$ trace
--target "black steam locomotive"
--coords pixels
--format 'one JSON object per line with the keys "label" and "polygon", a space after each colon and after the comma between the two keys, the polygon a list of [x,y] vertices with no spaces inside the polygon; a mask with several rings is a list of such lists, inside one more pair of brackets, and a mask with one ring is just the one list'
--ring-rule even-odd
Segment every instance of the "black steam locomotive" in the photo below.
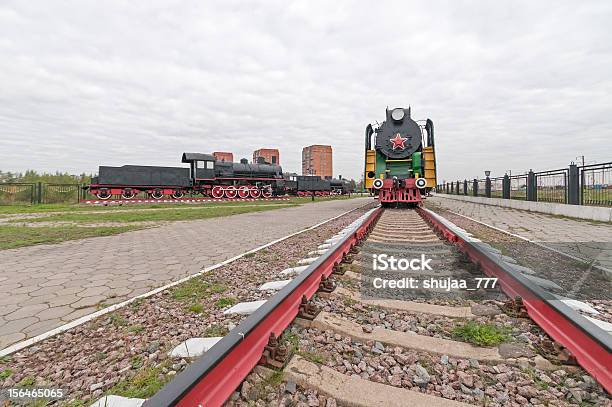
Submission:
{"label": "black steam locomotive", "polygon": [[309,175],[305,176],[301,176],[294,173],[287,173],[285,176],[285,187],[288,194],[299,196],[310,196],[314,194],[316,196],[341,195],[349,194],[353,192],[353,188],[350,182],[342,178],[336,179],[322,179],[321,177]]}
{"label": "black steam locomotive", "polygon": [[197,193],[217,199],[252,198],[279,196],[287,193],[300,196],[313,194],[326,195],[350,192],[350,184],[345,180],[323,180],[319,177],[308,177],[283,175],[281,166],[267,163],[260,159],[258,163],[249,163],[245,158],[237,163],[216,160],[213,155],[197,153],[183,153],[181,162],[189,164],[189,168],[126,165],[119,167],[100,166],[98,174],[87,188],[90,193],[103,200],[116,196],[129,200],[144,192],[153,199],[168,197],[179,199],[188,193]]}
{"label": "black steam locomotive", "polygon": [[198,193],[215,198],[249,198],[269,197],[284,193],[284,180],[281,166],[264,163],[250,164],[245,158],[238,163],[218,161],[212,155],[197,153],[183,153],[181,162],[189,164],[189,168],[177,167],[160,167],[127,165],[120,167],[99,166],[99,176],[92,178],[92,184],[88,187],[89,191],[100,199],[109,199],[113,196],[120,196],[124,199],[132,199],[139,193],[144,192],[154,199],[162,199],[165,195],[179,200],[187,193]]}

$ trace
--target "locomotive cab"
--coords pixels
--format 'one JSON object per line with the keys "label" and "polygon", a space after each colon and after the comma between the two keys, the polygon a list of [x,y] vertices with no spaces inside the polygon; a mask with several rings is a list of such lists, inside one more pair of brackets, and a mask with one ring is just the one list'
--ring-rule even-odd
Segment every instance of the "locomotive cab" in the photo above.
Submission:
{"label": "locomotive cab", "polygon": [[196,185],[198,180],[215,180],[215,160],[214,155],[198,153],[183,153],[182,160],[183,163],[190,163],[190,168],[191,180],[194,186]]}

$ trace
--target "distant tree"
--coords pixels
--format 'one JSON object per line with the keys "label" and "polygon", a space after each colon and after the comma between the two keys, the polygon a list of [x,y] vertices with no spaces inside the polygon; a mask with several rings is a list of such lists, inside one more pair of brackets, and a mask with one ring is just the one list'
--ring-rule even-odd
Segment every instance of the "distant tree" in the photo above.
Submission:
{"label": "distant tree", "polygon": [[0,171],[0,182],[5,183],[12,183],[16,182],[29,183],[35,183],[39,182],[46,183],[69,184],[90,183],[92,175],[83,173],[79,175],[72,175],[66,172],[64,173],[57,171],[54,173],[39,173],[34,170],[27,170],[24,174]]}

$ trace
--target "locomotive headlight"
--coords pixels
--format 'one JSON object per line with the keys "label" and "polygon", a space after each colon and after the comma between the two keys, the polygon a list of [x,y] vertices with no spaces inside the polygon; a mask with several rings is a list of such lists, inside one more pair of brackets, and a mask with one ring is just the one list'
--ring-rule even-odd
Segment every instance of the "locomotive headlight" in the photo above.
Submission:
{"label": "locomotive headlight", "polygon": [[392,109],[391,116],[394,121],[401,121],[404,117],[405,114],[403,109],[399,108],[397,108],[393,110]]}
{"label": "locomotive headlight", "polygon": [[383,180],[378,178],[374,180],[372,186],[376,189],[381,189],[383,185]]}
{"label": "locomotive headlight", "polygon": [[422,189],[427,187],[427,182],[425,178],[418,178],[415,182],[417,188]]}

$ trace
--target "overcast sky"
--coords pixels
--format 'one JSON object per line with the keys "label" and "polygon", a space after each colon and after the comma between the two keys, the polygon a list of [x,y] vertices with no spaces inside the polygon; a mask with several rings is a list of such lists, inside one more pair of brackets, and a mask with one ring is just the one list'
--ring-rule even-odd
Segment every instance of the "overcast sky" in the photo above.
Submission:
{"label": "overcast sky", "polygon": [[252,151],[260,147],[279,148],[284,170],[300,170],[302,146],[313,144],[332,144],[334,153],[334,175],[359,178],[363,170],[364,129],[367,123],[384,120],[385,107],[412,107],[413,119],[431,118],[435,124],[439,180],[481,176],[486,168],[495,174],[562,167],[584,153],[588,162],[612,161],[612,1],[398,1],[247,2],[225,1],[0,1],[0,170],[97,171],[97,165],[180,165],[181,152],[233,151],[235,159],[252,156]]}

